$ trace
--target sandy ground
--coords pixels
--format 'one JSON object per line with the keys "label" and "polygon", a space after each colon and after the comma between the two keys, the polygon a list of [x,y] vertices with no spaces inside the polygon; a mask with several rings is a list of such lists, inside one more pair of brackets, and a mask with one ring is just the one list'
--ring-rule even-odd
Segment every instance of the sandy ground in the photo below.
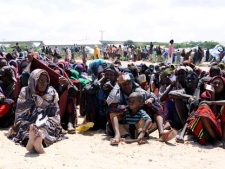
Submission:
{"label": "sandy ground", "polygon": [[[82,168],[86,169],[93,168],[139,168],[177,168],[181,169],[194,167],[197,168],[223,168],[225,156],[224,149],[220,148],[214,148],[210,145],[206,146],[201,146],[197,143],[194,140],[191,136],[185,136],[185,144],[177,144],[174,139],[166,143],[164,143],[157,141],[158,136],[158,132],[156,131],[150,135],[150,138],[145,145],[139,145],[135,143],[130,144],[122,143],[118,146],[109,146],[109,138],[105,135],[103,130],[95,131],[88,131],[84,133],[79,133],[72,135],[66,135],[70,138],[54,144],[46,149],[46,155],[39,155],[35,153],[27,152],[25,148],[14,143],[5,136],[9,128],[6,129],[0,129],[0,169],[7,168],[21,169],[34,168],[40,169],[47,168],[45,169],[56,168]],[[79,117],[79,122],[82,123],[82,117]]]}

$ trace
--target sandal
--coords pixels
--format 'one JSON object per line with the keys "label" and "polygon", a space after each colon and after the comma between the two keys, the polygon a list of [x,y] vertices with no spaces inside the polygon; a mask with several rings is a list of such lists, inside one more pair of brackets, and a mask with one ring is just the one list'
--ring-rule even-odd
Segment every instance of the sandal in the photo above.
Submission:
{"label": "sandal", "polygon": [[171,129],[171,130],[165,133],[160,136],[159,141],[164,142],[169,142],[167,141],[174,139],[172,138],[176,137],[177,133],[175,130]]}
{"label": "sandal", "polygon": [[183,138],[179,135],[177,135],[175,139],[177,143],[184,143],[184,138]]}
{"label": "sandal", "polygon": [[74,128],[69,128],[67,129],[68,133],[69,134],[76,134],[76,129]]}

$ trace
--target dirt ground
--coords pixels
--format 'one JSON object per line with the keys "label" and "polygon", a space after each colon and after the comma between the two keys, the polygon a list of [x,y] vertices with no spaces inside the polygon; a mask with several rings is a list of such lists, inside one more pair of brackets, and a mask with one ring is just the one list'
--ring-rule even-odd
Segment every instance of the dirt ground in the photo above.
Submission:
{"label": "dirt ground", "polygon": [[[177,168],[181,169],[190,168],[202,168],[206,169],[217,168],[224,168],[225,150],[221,148],[215,148],[210,145],[205,146],[201,146],[195,141],[191,135],[185,136],[185,144],[177,144],[174,139],[166,143],[164,143],[157,141],[158,136],[158,132],[156,131],[151,134],[149,139],[145,145],[138,145],[137,143],[127,144],[122,142],[117,146],[110,146],[109,141],[109,137],[106,136],[103,130],[95,131],[88,131],[84,133],[79,133],[72,135],[66,135],[70,138],[54,144],[46,149],[46,155],[39,155],[33,152],[27,152],[25,148],[19,145],[17,145],[5,136],[9,128],[6,129],[0,129],[0,169],[10,168],[17,169],[24,169],[33,168],[37,169],[64,168],[80,168],[89,169],[97,168],[101,169],[110,168],[163,168]],[[83,118],[79,116],[79,122],[82,122]],[[127,64],[125,61],[123,64]],[[203,68],[207,70],[207,67]]]}

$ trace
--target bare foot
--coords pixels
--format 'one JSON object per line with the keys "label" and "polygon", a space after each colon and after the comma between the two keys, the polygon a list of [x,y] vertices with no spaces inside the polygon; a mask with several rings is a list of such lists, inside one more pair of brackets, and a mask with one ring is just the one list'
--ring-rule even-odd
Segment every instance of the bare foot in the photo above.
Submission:
{"label": "bare foot", "polygon": [[33,144],[35,149],[37,153],[42,154],[44,154],[45,153],[44,148],[42,144],[43,139],[44,137],[40,131],[38,131],[35,136],[36,136],[35,141],[34,139],[34,144]]}
{"label": "bare foot", "polygon": [[29,139],[27,144],[26,147],[27,150],[30,151],[34,148],[34,145],[33,145],[35,137],[36,131],[34,126],[33,125],[33,124],[30,125],[29,134]]}
{"label": "bare foot", "polygon": [[157,126],[156,123],[153,123],[151,127],[148,131],[148,135],[149,134],[157,130]]}
{"label": "bare foot", "polygon": [[112,137],[110,140],[110,145],[118,145],[120,141],[121,137],[120,139],[120,135],[115,135],[113,139]]}

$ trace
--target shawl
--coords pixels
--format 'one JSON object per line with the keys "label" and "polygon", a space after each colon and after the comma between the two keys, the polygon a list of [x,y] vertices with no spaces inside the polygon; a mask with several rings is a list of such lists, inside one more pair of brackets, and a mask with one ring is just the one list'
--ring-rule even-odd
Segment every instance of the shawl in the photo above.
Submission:
{"label": "shawl", "polygon": [[16,79],[16,74],[15,69],[11,66],[4,66],[4,68],[3,66],[1,70],[3,71],[2,77],[3,76],[5,76],[5,74],[7,71],[11,74],[11,78],[13,81],[10,85],[6,86],[4,86],[4,83],[2,87],[5,97],[8,98],[15,100],[13,99],[15,99],[15,95],[14,93],[17,80]]}
{"label": "shawl", "polygon": [[44,142],[46,146],[54,143],[60,138],[59,134],[61,130],[60,121],[58,101],[59,100],[58,95],[54,88],[48,85],[45,93],[41,96],[37,95],[36,88],[40,75],[43,73],[47,75],[48,81],[50,81],[49,75],[45,70],[41,69],[36,69],[31,72],[28,83],[28,86],[22,88],[19,97],[17,101],[17,105],[15,114],[15,118],[14,125],[8,136],[9,137],[13,137],[13,141],[21,143],[24,140],[29,138],[29,126],[35,123],[38,115],[42,113],[43,117],[47,116],[48,118],[47,122],[42,127],[41,125],[42,132],[45,136]]}
{"label": "shawl", "polygon": [[[207,91],[207,90],[203,92],[200,98],[200,100],[210,100],[211,99],[211,95],[209,91]],[[217,75],[219,76],[215,76],[211,78],[208,82],[209,85],[212,81],[213,82],[214,79],[216,78],[220,78],[222,81],[225,88],[225,78],[221,77],[223,76]],[[224,100],[225,99],[221,98],[220,100]],[[222,95],[223,98],[225,96]]]}

